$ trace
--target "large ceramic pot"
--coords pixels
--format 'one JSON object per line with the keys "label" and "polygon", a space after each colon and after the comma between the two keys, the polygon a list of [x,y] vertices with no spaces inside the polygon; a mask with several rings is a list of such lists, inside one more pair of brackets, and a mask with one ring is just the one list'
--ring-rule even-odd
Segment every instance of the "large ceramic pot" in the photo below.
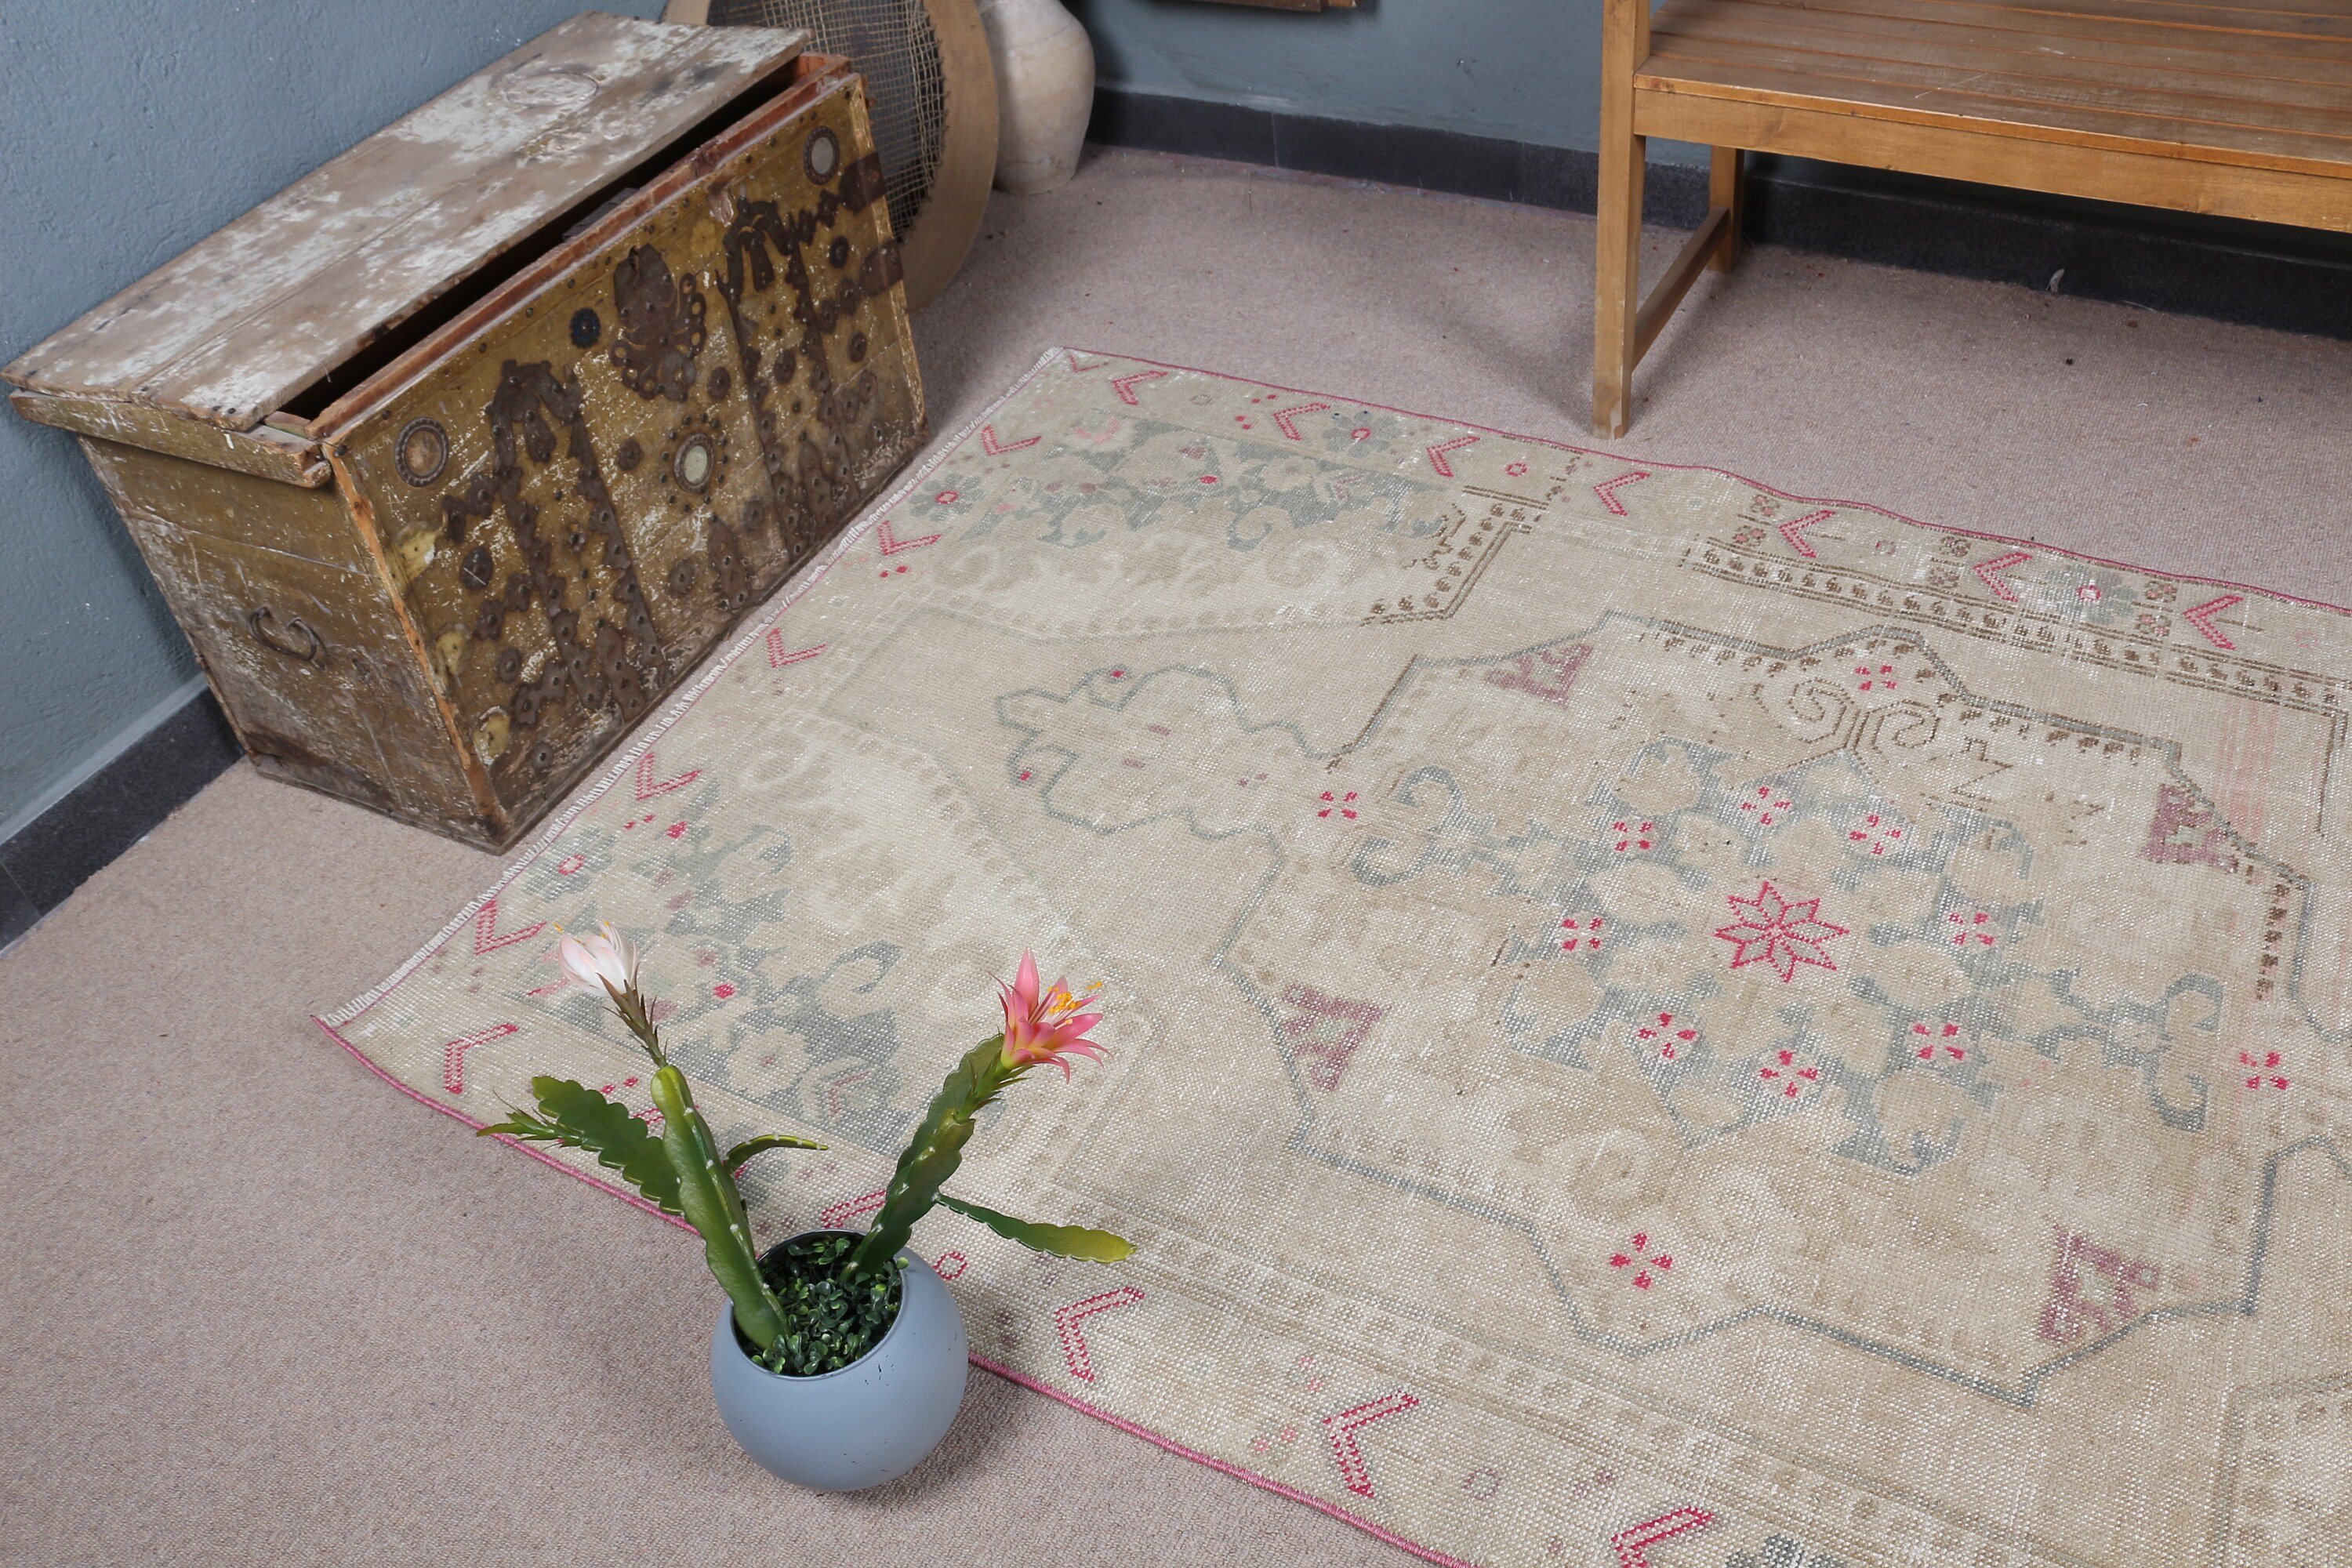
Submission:
{"label": "large ceramic pot", "polygon": [[961,1405],[968,1370],[966,1333],[953,1300],[932,1269],[910,1253],[901,1253],[902,1293],[899,1313],[879,1343],[851,1365],[819,1376],[783,1376],[753,1363],[735,1325],[731,1305],[722,1305],[711,1347],[711,1384],[721,1418],[740,1447],[762,1467],[783,1479],[822,1491],[853,1490],[886,1483],[912,1468],[945,1436]]}
{"label": "large ceramic pot", "polygon": [[980,13],[990,41],[999,95],[997,185],[1015,195],[1041,194],[1069,182],[1076,171],[1093,103],[1095,58],[1086,29],[1055,0],[980,0]]}

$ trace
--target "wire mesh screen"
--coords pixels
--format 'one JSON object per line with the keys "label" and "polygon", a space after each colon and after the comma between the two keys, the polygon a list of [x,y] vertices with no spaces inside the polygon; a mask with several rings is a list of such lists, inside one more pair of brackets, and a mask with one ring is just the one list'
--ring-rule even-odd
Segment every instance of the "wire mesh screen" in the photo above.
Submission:
{"label": "wire mesh screen", "polygon": [[712,0],[709,18],[713,25],[805,28],[815,51],[846,56],[865,79],[894,233],[906,237],[914,215],[929,193],[938,166],[946,113],[944,81],[936,34],[922,0]]}

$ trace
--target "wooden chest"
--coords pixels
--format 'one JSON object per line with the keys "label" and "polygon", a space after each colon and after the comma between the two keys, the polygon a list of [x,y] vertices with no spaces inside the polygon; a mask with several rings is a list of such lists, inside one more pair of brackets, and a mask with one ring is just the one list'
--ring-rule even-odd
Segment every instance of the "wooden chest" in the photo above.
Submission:
{"label": "wooden chest", "polygon": [[78,433],[257,768],[484,847],[503,847],[535,821],[747,611],[851,517],[925,437],[924,406],[863,87],[845,60],[803,53],[797,33],[674,27],[591,13],[556,28],[307,177],[0,371],[25,416]]}

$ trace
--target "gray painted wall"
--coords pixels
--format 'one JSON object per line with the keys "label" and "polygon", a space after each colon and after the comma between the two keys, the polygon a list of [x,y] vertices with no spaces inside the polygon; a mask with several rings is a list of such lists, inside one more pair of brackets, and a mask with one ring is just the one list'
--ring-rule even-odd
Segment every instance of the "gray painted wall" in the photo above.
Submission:
{"label": "gray painted wall", "polygon": [[[507,51],[587,6],[580,0],[227,0],[131,6],[76,0],[0,0],[0,363],[7,360],[338,152]],[[187,647],[70,437],[0,413],[0,841],[173,709],[201,683]],[[659,0],[602,0],[596,8],[654,16]]]}
{"label": "gray painted wall", "polygon": [[[1361,0],[1355,9],[1298,14],[1193,0],[1066,0],[1093,37],[1101,82],[1150,92],[1194,97],[1322,117],[1427,127],[1588,151],[1597,148],[1600,0]],[[1694,155],[1659,146],[1660,156]]]}

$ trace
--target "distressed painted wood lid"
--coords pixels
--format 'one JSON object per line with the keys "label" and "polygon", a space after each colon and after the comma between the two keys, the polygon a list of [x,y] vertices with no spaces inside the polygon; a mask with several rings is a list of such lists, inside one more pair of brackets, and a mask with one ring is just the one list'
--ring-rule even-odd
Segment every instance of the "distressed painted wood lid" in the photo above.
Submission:
{"label": "distressed painted wood lid", "polygon": [[746,91],[791,64],[804,35],[774,29],[683,27],[588,12],[551,30],[332,160],[0,369],[0,378],[34,391],[94,395],[176,410],[231,429],[248,429],[418,311]]}

